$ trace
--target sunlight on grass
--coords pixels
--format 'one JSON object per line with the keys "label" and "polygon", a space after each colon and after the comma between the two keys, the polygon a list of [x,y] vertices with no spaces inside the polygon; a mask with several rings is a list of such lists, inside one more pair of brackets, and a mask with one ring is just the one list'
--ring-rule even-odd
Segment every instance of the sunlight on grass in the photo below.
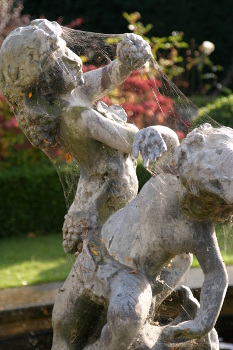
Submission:
{"label": "sunlight on grass", "polygon": [[61,234],[29,238],[22,238],[6,239],[1,241],[0,250],[0,288],[4,288],[41,283],[65,280],[69,273],[74,260],[73,257],[67,256],[65,254],[62,247],[62,238]]}

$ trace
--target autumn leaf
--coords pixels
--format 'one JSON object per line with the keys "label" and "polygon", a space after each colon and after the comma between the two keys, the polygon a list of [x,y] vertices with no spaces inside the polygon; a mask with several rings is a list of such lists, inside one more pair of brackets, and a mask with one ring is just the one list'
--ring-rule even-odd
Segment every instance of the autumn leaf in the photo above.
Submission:
{"label": "autumn leaf", "polygon": [[91,250],[94,255],[98,256],[97,250],[96,252],[93,247],[94,246],[91,246]]}
{"label": "autumn leaf", "polygon": [[70,162],[72,158],[70,154],[68,153],[67,152],[65,156],[66,162],[66,163],[70,163]]}
{"label": "autumn leaf", "polygon": [[190,328],[186,328],[188,329],[184,329],[184,333],[185,331],[186,333],[190,331]]}

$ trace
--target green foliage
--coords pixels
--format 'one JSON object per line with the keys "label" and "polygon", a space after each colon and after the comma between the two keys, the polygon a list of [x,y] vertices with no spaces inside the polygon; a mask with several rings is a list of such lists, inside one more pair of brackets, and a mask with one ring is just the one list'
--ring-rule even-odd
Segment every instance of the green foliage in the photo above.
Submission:
{"label": "green foliage", "polygon": [[139,158],[138,161],[137,169],[136,170],[139,183],[139,191],[140,191],[144,184],[151,178],[151,174],[143,167],[142,162],[142,158]]}
{"label": "green foliage", "polygon": [[211,61],[209,56],[215,49],[215,45],[207,40],[198,46],[193,39],[190,46],[183,38],[184,36],[184,32],[172,31],[171,35],[163,37],[148,36],[148,32],[152,31],[153,25],[151,24],[145,25],[140,21],[141,17],[140,12],[136,12],[129,14],[125,12],[122,14],[129,24],[128,28],[134,33],[142,36],[150,43],[153,56],[163,70],[171,80],[174,80],[177,85],[183,91],[190,95],[198,91],[200,95],[205,95],[208,91],[217,86],[217,82],[218,78],[216,73],[222,69],[221,65],[216,65]]}
{"label": "green foliage", "polygon": [[183,33],[179,32],[173,31],[171,36],[165,37],[156,37],[154,36],[150,37],[146,35],[150,32],[153,27],[152,23],[145,26],[140,20],[141,18],[140,12],[136,12],[129,14],[124,11],[123,16],[127,21],[129,23],[128,27],[134,34],[141,35],[146,41],[150,43],[151,47],[152,54],[164,71],[169,77],[171,79],[183,73],[184,69],[180,64],[183,60],[183,58],[178,50],[186,49],[190,46],[185,42],[183,40]]}
{"label": "green foliage", "polygon": [[42,233],[61,232],[63,222],[63,218],[66,212],[65,202],[61,185],[59,181],[57,173],[55,169],[52,165],[48,166],[44,166],[25,167],[4,169],[0,173],[0,220],[1,224],[0,237],[7,237],[20,235],[24,235],[30,232],[38,232]]}
{"label": "green foliage", "polygon": [[216,122],[222,125],[224,125],[233,128],[233,94],[230,95],[225,97],[222,97],[218,98],[212,102],[207,104],[207,106],[200,108],[198,114],[195,118],[193,122],[195,126],[205,122],[211,123],[211,119],[213,119],[213,124],[216,125],[215,121]]}
{"label": "green foliage", "polygon": [[189,100],[191,100],[191,102],[195,104],[198,108],[205,107],[207,104],[212,102],[215,98],[212,96],[203,96],[197,95],[193,95],[189,97]]}

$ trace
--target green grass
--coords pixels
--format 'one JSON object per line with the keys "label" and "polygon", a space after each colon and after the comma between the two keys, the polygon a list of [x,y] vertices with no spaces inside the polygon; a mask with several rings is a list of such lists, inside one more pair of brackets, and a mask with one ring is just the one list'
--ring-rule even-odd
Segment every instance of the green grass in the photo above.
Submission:
{"label": "green grass", "polygon": [[[57,281],[63,281],[68,275],[74,261],[74,257],[65,255],[62,246],[62,233],[58,234],[51,234],[47,236],[22,237],[7,239],[1,239],[0,250],[0,288],[16,287],[18,286],[27,285]],[[223,227],[218,227],[216,228],[219,244],[225,264],[233,264],[233,228]],[[193,266],[197,267],[199,262],[194,258]]]}
{"label": "green grass", "polygon": [[25,237],[20,237],[8,239],[2,239],[0,245],[0,288],[4,288],[57,281],[63,281],[68,275],[74,260],[72,256],[65,255],[62,246],[62,233],[58,234],[51,234],[47,236],[36,236],[31,238]]}
{"label": "green grass", "polygon": [[[221,225],[216,227],[216,232],[218,240],[218,242],[221,252],[224,261],[226,265],[233,265],[233,227],[225,226],[226,225],[222,226]],[[194,258],[192,267],[197,267],[200,265],[195,257]]]}

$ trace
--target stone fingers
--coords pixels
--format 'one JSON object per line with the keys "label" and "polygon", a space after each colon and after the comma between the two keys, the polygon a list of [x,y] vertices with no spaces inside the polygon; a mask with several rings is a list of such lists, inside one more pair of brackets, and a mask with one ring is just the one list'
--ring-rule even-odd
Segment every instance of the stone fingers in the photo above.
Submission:
{"label": "stone fingers", "polygon": [[123,40],[118,44],[117,51],[118,58],[119,58],[122,63],[123,61],[125,65],[129,65],[132,69],[136,69],[140,67],[144,64],[146,63],[146,61],[150,59],[151,55],[151,49],[149,44],[141,37],[132,33],[128,34],[125,34]]}

